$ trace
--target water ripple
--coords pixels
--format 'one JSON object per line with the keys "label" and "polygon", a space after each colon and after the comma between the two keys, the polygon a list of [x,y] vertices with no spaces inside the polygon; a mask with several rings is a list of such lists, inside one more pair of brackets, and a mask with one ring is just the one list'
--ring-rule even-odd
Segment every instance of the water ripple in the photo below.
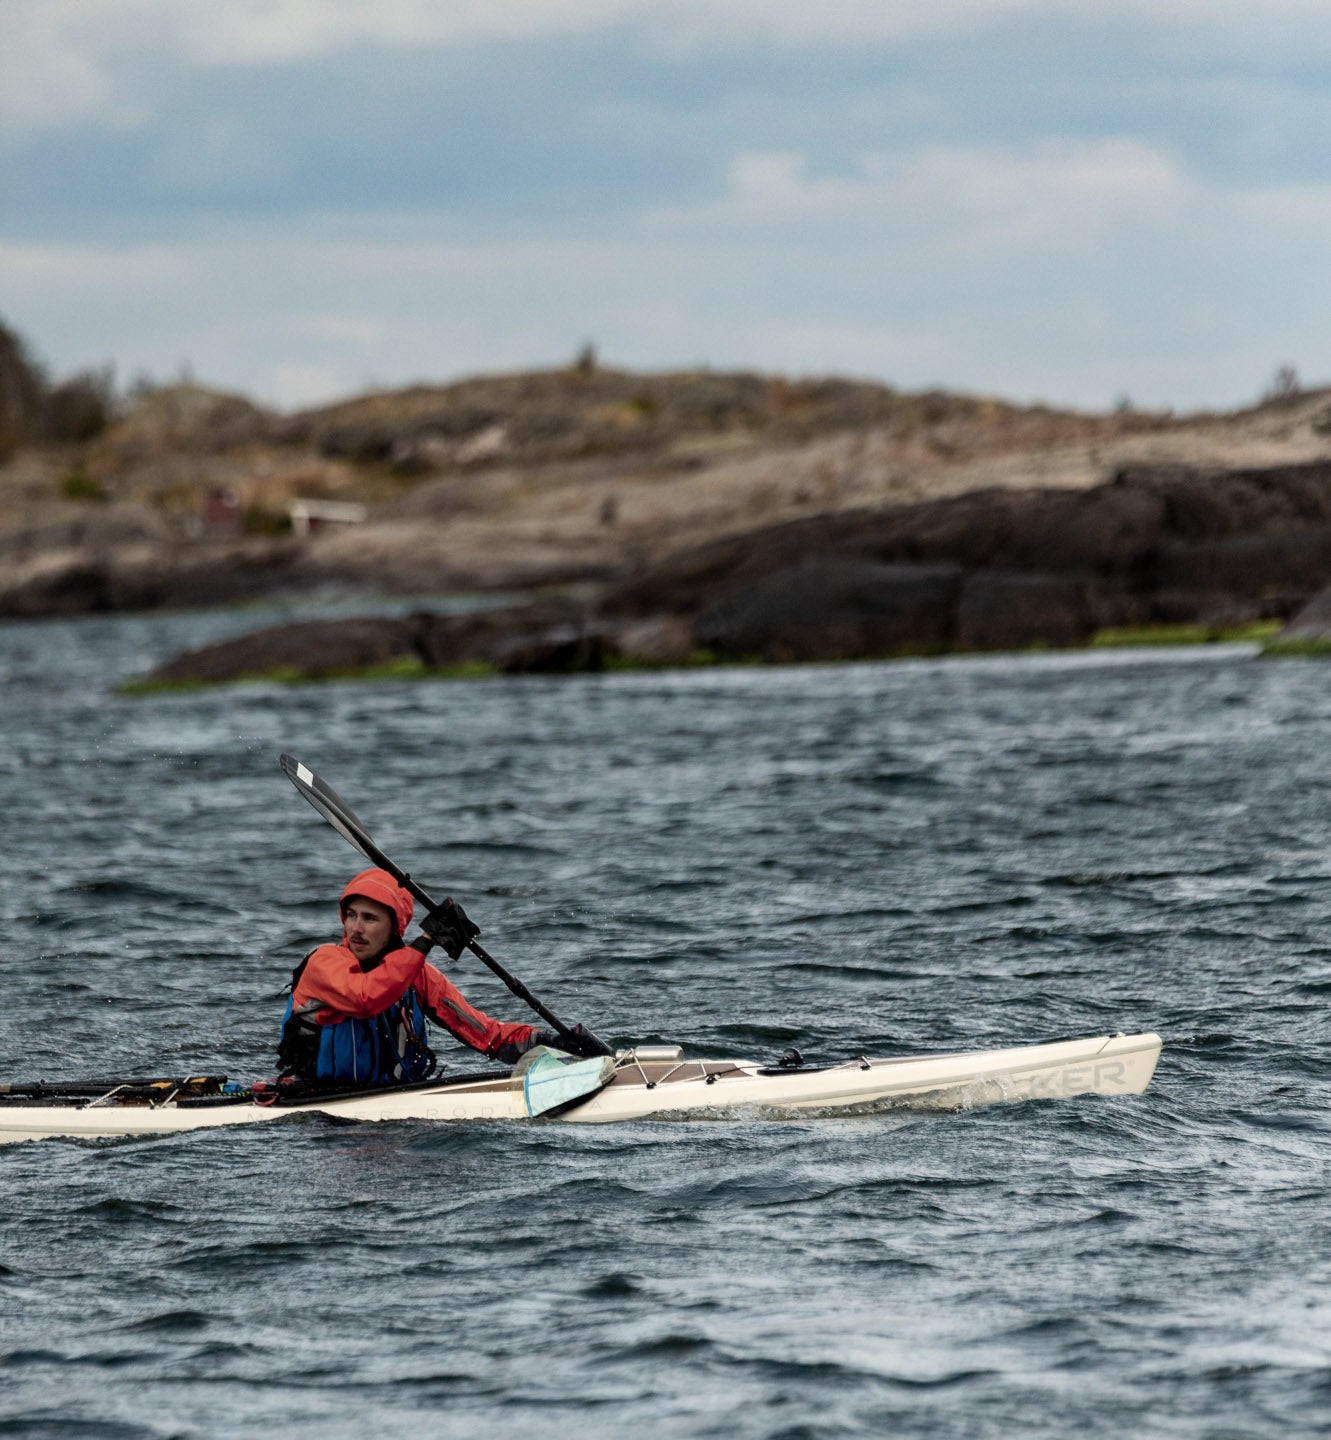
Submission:
{"label": "water ripple", "polygon": [[[1327,831],[1331,669],[1251,660],[1247,652],[1006,658],[405,685],[259,686],[121,701],[110,686],[183,645],[250,628],[253,613],[57,622],[0,629],[0,796],[13,825],[1,903],[5,1079],[132,1071],[270,1074],[281,987],[296,960],[335,924],[334,896],[359,859],[285,789],[274,755],[290,748],[327,773],[426,886],[465,899],[490,947],[560,1012],[608,1035],[774,1058],[793,1043],[811,1060],[1036,1041],[1104,1030],[1159,1029],[1166,1051],[1149,1094],[944,1113],[770,1118],[729,1114],[604,1127],[293,1124],[115,1144],[50,1144],[0,1149],[1,1436],[370,1436],[568,1429],[582,1435],[824,1440],[840,1437],[1286,1436],[1319,1433],[1331,1388],[1331,1315],[1325,1235],[1331,843]],[[461,961],[454,976],[480,1005],[508,1017],[521,1010],[476,963]]]}

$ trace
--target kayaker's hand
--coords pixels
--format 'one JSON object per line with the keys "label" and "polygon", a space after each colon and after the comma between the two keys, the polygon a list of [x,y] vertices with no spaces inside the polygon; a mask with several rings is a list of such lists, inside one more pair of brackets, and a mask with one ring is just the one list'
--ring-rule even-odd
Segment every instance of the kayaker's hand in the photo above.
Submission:
{"label": "kayaker's hand", "polygon": [[[520,1054],[538,1046],[546,1047],[585,1058],[614,1054],[613,1049],[579,1023],[567,1035],[551,1030],[534,1030],[530,1038],[522,1045]],[[506,1059],[501,1052],[496,1054],[496,1058]]]}
{"label": "kayaker's hand", "polygon": [[442,946],[451,959],[457,959],[472,938],[480,934],[480,929],[467,916],[464,910],[449,897],[426,915],[421,924],[422,933]]}
{"label": "kayaker's hand", "polygon": [[614,1052],[613,1048],[580,1023],[573,1027],[569,1035],[558,1037],[555,1043],[568,1050],[585,1058],[593,1058],[599,1056],[612,1056]]}

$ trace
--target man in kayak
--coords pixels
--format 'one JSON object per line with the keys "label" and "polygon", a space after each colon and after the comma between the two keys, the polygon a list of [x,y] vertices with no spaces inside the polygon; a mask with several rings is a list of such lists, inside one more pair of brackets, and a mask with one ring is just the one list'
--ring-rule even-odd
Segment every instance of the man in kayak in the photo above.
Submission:
{"label": "man in kayak", "polygon": [[567,1037],[523,1023],[496,1021],[468,1003],[455,986],[424,957],[438,943],[454,960],[479,930],[450,899],[425,916],[420,933],[405,945],[402,936],[414,913],[413,897],[386,870],[370,868],[353,878],[341,895],[342,943],[317,946],[295,971],[278,1054],[283,1073],[305,1079],[374,1086],[424,1079],[437,1063],[430,1049],[427,1016],[472,1048],[508,1065],[538,1044],[588,1056],[612,1054],[611,1048],[579,1024]]}

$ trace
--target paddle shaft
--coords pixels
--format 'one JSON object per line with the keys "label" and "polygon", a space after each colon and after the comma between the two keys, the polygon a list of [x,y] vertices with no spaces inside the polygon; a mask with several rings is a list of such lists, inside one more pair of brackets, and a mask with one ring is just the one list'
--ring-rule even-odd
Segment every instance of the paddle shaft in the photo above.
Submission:
{"label": "paddle shaft", "polygon": [[[378,847],[353,812],[330,787],[292,757],[283,754],[281,760],[283,771],[311,805],[370,861],[390,874],[418,901],[429,911],[438,907],[432,897]],[[473,939],[466,945],[505,985],[513,993],[565,1038],[574,1039],[573,1032],[520,981],[509,972]]]}

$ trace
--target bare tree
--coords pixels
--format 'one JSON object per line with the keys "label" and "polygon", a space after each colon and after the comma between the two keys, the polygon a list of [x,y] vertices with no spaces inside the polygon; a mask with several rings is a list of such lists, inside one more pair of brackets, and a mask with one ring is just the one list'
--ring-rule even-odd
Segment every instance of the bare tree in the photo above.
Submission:
{"label": "bare tree", "polygon": [[0,320],[0,462],[6,459],[19,447],[38,436],[43,422],[47,395],[46,378],[37,362],[32,358],[22,337]]}
{"label": "bare tree", "polygon": [[1278,366],[1263,397],[1265,401],[1280,401],[1294,399],[1302,393],[1302,386],[1297,367],[1287,363]]}

